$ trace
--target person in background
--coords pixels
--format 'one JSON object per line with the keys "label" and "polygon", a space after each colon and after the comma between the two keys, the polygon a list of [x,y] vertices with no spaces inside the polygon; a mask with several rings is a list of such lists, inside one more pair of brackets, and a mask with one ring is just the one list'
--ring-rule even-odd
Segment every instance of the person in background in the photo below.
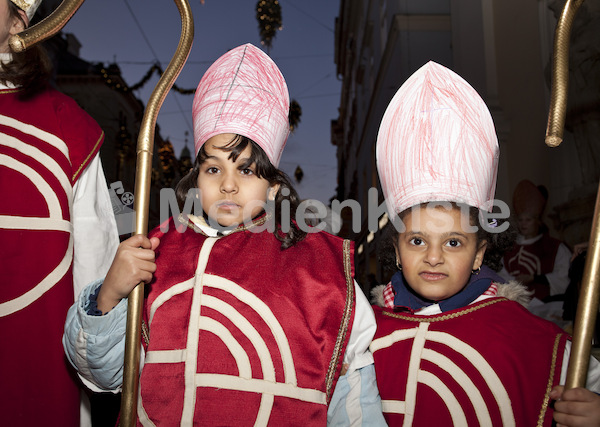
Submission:
{"label": "person in background", "polygon": [[519,232],[515,246],[505,254],[503,262],[504,268],[500,274],[507,279],[516,278],[532,291],[534,297],[543,302],[547,302],[553,299],[561,298],[565,292],[569,283],[568,275],[570,264],[571,252],[567,246],[559,240],[550,236],[542,218],[546,206],[547,196],[529,180],[524,180],[518,183],[513,196],[513,214],[516,219]]}
{"label": "person in background", "polygon": [[184,425],[384,425],[369,345],[376,329],[372,308],[353,278],[353,249],[350,242],[324,232],[310,232],[301,227],[302,217],[295,217],[299,199],[288,178],[277,167],[289,133],[289,95],[283,75],[272,60],[257,47],[247,44],[231,49],[208,68],[196,91],[193,107],[194,135],[197,155],[193,169],[179,183],[176,190],[181,208],[187,197],[197,197],[201,203],[201,212],[173,217],[146,237],[138,235],[123,242],[105,279],[92,283],[68,312],[64,338],[65,351],[82,378],[96,390],[118,391],[122,385],[127,295],[141,280],[149,284],[145,289],[143,337],[144,352],[137,417],[142,424]]}
{"label": "person in background", "polygon": [[[493,121],[485,104],[474,89],[455,72],[430,61],[410,76],[392,99],[383,117],[377,140],[377,167],[391,220],[387,256],[398,269],[389,283],[373,290],[377,331],[370,348],[374,356],[377,379],[385,418],[390,426],[478,425],[531,426],[551,426],[554,419],[564,425],[599,425],[600,416],[600,373],[600,364],[592,357],[587,387],[565,392],[558,385],[564,383],[570,347],[569,336],[554,324],[532,314],[522,306],[529,301],[529,291],[518,282],[505,283],[496,273],[502,253],[510,242],[510,230],[504,230],[505,224],[486,215],[493,210],[499,152]],[[552,399],[560,399],[552,409]]]}
{"label": "person in background", "polygon": [[11,53],[8,43],[9,37],[26,29],[42,0],[0,0],[0,258],[2,262],[2,285],[0,289],[0,408],[2,424],[8,426],[67,426],[90,425],[89,413],[83,411],[80,420],[80,394],[79,383],[64,355],[61,340],[67,311],[85,284],[106,274],[119,242],[107,187],[98,152],[105,136],[96,122],[70,98],[52,88],[49,81],[51,66],[42,48],[35,46],[22,53]]}

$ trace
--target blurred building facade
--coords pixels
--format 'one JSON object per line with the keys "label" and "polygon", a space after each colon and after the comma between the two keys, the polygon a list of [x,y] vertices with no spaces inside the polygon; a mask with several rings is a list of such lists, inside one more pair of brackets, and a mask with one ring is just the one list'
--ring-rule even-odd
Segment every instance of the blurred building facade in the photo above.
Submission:
{"label": "blurred building facade", "polygon": [[[551,149],[544,144],[549,98],[549,72],[556,21],[565,1],[542,0],[527,2],[512,0],[493,2],[486,0],[340,0],[340,11],[336,22],[335,61],[342,88],[338,117],[331,124],[332,143],[337,146],[338,168],[337,200],[358,200],[362,208],[359,231],[351,228],[357,214],[347,209],[342,210],[344,225],[340,234],[356,241],[355,257],[358,282],[366,287],[368,274],[374,274],[379,282],[386,281],[390,275],[382,270],[376,257],[381,245],[381,231],[369,232],[367,225],[368,192],[371,187],[378,189],[378,203],[383,203],[383,198],[376,170],[375,146],[379,123],[391,98],[406,79],[426,62],[432,60],[452,69],[468,81],[484,99],[493,116],[500,145],[500,162],[496,197],[511,206],[512,194],[518,182],[525,178],[547,187],[550,196],[545,219],[553,235],[572,245],[588,240],[600,173],[600,143],[597,138],[600,121],[600,7],[592,2],[584,2],[577,15],[572,32],[570,63],[571,75],[565,140],[560,147]],[[381,227],[385,224],[386,217],[376,218]]]}

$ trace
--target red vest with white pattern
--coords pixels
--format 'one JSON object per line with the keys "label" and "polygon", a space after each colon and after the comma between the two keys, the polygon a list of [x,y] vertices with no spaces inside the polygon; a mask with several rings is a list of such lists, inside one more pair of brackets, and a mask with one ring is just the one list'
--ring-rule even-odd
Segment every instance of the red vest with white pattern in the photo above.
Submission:
{"label": "red vest with white pattern", "polygon": [[492,298],[459,309],[431,316],[422,316],[400,313],[374,306],[378,328],[371,346],[385,418],[390,426],[464,426],[468,425],[503,426],[550,426],[552,422],[552,411],[549,407],[548,391],[559,382],[564,349],[568,336],[554,324],[531,314],[518,303],[501,298]]}
{"label": "red vest with white pattern", "polygon": [[350,242],[325,233],[309,234],[306,239],[285,250],[272,233],[265,231],[240,230],[219,238],[209,238],[190,229],[179,234],[170,219],[170,230],[165,234],[154,232],[161,240],[157,253],[157,270],[153,282],[146,287],[145,316],[149,331],[149,342],[140,381],[139,421],[143,424],[149,419],[157,425],[226,425],[230,426],[273,425],[325,425],[328,404],[339,374],[352,323],[355,300],[353,280],[353,250]]}
{"label": "red vest with white pattern", "polygon": [[48,425],[72,426],[79,425],[79,390],[65,358],[61,340],[67,311],[74,301],[72,273],[73,246],[70,211],[72,207],[72,186],[100,148],[104,135],[97,123],[70,98],[52,89],[48,89],[29,101],[19,100],[19,90],[0,90],[0,221],[0,258],[2,262],[2,285],[0,289],[0,383],[0,411],[3,425],[11,426]]}
{"label": "red vest with white pattern", "polygon": [[[530,244],[525,245],[515,244],[513,248],[504,255],[504,265],[509,274],[515,277],[522,275],[544,275],[553,272],[557,253],[561,242],[545,233],[540,239]],[[548,283],[536,283],[535,281],[527,284],[530,289],[535,291],[535,296],[542,300],[549,295],[550,289]]]}

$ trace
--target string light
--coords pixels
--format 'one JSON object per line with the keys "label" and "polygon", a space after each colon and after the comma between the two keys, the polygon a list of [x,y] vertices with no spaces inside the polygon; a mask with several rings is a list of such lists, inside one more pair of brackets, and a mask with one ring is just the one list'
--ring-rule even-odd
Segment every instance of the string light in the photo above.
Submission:
{"label": "string light", "polygon": [[256,6],[256,17],[258,21],[259,29],[259,33],[261,40],[261,44],[265,45],[269,50],[272,45],[272,43],[277,31],[282,29],[282,22],[281,7],[278,0],[259,0]]}
{"label": "string light", "polygon": [[[100,69],[101,74],[104,79],[105,83],[111,88],[121,92],[125,92],[134,91],[144,86],[149,80],[155,72],[162,77],[164,72],[161,66],[157,64],[153,64],[139,82],[131,86],[124,84],[114,82],[109,73],[105,68]],[[195,89],[183,89],[174,84],[171,89],[183,95],[192,95],[195,93]]]}

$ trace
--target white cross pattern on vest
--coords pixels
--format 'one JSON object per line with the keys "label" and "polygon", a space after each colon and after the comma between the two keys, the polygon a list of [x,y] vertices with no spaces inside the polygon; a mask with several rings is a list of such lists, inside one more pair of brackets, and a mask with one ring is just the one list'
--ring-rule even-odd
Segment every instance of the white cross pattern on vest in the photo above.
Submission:
{"label": "white cross pattern on vest", "polygon": [[[541,274],[541,262],[538,256],[529,252],[528,252],[522,245],[516,255],[509,260],[509,265],[517,260],[518,265],[525,268],[527,273],[531,275]],[[520,271],[518,272],[512,272],[517,274],[521,274],[525,273]]]}
{"label": "white cross pattern on vest", "polygon": [[[144,363],[185,363],[185,376],[194,386],[185,389],[182,417],[182,425],[192,423],[194,415],[197,387],[207,387],[243,391],[262,394],[260,406],[254,426],[267,426],[276,395],[326,405],[326,395],[322,391],[298,387],[294,362],[290,346],[282,326],[269,307],[256,296],[232,281],[221,277],[203,273],[216,238],[207,238],[200,252],[197,271],[195,277],[171,287],[157,297],[150,308],[149,319],[150,326],[157,310],[173,296],[193,289],[190,319],[188,330],[187,349],[152,351],[147,352]],[[197,351],[200,330],[211,332],[221,340],[234,358],[239,372],[238,376],[197,372]],[[284,382],[276,382],[274,365],[269,349],[257,329],[235,307],[220,299],[204,293],[204,288],[214,288],[227,292],[257,312],[268,326],[275,340],[282,360],[284,373]],[[214,319],[200,314],[202,306],[215,310],[235,324],[248,339],[259,357],[263,378],[252,378],[252,372],[249,358],[246,351],[225,326]],[[138,412],[141,423],[146,426],[154,425],[144,410],[141,399],[139,399]]]}
{"label": "white cross pattern on vest", "polygon": [[[0,303],[0,317],[7,316],[25,308],[34,302],[53,287],[69,270],[73,256],[73,243],[72,224],[64,217],[56,191],[63,191],[69,202],[69,212],[72,212],[72,188],[70,180],[58,163],[46,153],[14,137],[7,135],[3,135],[1,141],[2,145],[15,149],[32,159],[32,163],[41,164],[56,177],[60,184],[60,188],[53,188],[30,166],[5,155],[0,154],[0,164],[9,168],[25,176],[39,192],[46,202],[49,213],[48,217],[27,217],[0,215],[0,228],[5,229],[38,230],[50,230],[67,232],[70,236],[67,250],[62,259],[42,280],[26,292],[11,300]],[[67,146],[61,139],[49,133],[27,124],[6,116],[0,115],[0,124],[14,128],[26,134],[32,135],[56,148],[69,160]]]}
{"label": "white cross pattern on vest", "polygon": [[428,330],[430,323],[422,321],[417,328],[397,330],[386,336],[375,339],[370,346],[372,353],[404,340],[413,340],[408,371],[405,401],[382,400],[383,412],[405,414],[404,421],[404,426],[412,425],[416,402],[417,387],[421,384],[429,387],[437,393],[444,402],[452,418],[453,424],[459,426],[468,425],[464,412],[459,403],[449,388],[433,374],[421,369],[421,360],[435,364],[453,377],[456,382],[462,386],[466,394],[470,399],[480,425],[493,425],[487,405],[493,402],[485,402],[480,392],[466,373],[450,359],[439,352],[424,347],[427,341],[443,344],[463,355],[481,375],[490,389],[494,391],[496,400],[495,404],[500,411],[503,425],[509,427],[515,425],[514,415],[508,394],[500,379],[483,356],[468,344],[445,332],[433,331]]}

